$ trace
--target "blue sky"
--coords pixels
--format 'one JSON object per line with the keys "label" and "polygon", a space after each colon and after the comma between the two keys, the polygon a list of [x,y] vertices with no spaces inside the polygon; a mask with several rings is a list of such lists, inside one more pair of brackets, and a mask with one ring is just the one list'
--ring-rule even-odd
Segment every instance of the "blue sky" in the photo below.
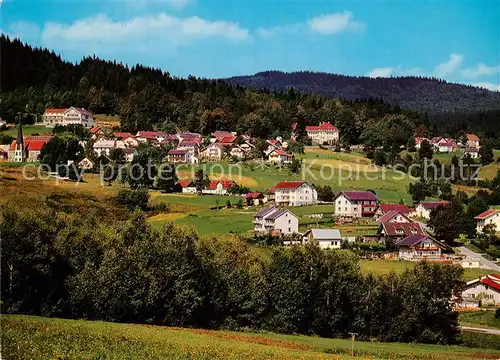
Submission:
{"label": "blue sky", "polygon": [[85,55],[93,55],[130,64],[140,63],[161,68],[177,76],[225,77],[253,73],[266,70],[294,71],[301,70],[321,71],[351,75],[386,76],[417,75],[434,76],[455,82],[473,84],[500,91],[500,1],[349,1],[209,0],[100,0],[3,0],[0,6],[2,31],[36,46],[50,47],[67,60],[76,61]]}

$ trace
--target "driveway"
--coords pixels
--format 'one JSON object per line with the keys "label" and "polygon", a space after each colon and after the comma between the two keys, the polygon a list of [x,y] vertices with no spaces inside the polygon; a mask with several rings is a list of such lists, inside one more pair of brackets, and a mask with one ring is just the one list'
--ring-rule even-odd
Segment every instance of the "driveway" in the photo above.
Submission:
{"label": "driveway", "polygon": [[500,272],[500,266],[488,260],[482,256],[482,254],[477,253],[463,246],[458,248],[463,255],[466,255],[467,259],[475,260],[480,262],[482,266],[494,270],[498,272]]}
{"label": "driveway", "polygon": [[500,335],[500,329],[490,329],[473,327],[465,326],[460,326],[460,329],[464,331],[478,332],[483,333],[495,335]]}

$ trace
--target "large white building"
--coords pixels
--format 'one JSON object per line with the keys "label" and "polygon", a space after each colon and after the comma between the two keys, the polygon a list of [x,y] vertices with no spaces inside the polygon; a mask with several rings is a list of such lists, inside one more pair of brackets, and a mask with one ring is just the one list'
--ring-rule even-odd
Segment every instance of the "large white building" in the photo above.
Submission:
{"label": "large white building", "polygon": [[316,126],[306,126],[306,130],[308,137],[310,137],[313,143],[322,144],[333,144],[339,142],[339,132],[337,128],[329,122],[323,122]]}
{"label": "large white building", "polygon": [[275,207],[269,207],[261,209],[254,217],[254,231],[258,233],[269,233],[275,235],[290,235],[298,233],[298,227],[299,221],[298,217],[288,210],[284,209],[279,209]]}
{"label": "large white building", "polygon": [[275,192],[275,201],[276,205],[300,206],[305,205],[313,204],[317,202],[317,192],[315,188],[311,185],[306,182],[302,181],[282,181],[273,188]]}
{"label": "large white building", "polygon": [[496,231],[500,231],[500,209],[489,209],[475,217],[476,223],[476,231],[478,232],[482,232],[485,226],[488,225],[493,225],[496,227]]}
{"label": "large white building", "polygon": [[43,124],[48,127],[54,127],[57,125],[66,126],[72,124],[78,124],[82,125],[87,128],[91,128],[93,125],[93,117],[91,112],[85,109],[75,107],[71,107],[67,109],[48,108],[44,111],[43,118]]}

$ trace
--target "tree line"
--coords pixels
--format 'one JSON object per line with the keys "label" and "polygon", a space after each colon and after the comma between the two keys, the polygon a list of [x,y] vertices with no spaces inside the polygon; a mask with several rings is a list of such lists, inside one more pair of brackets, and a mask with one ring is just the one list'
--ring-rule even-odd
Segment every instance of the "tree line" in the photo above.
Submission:
{"label": "tree line", "polygon": [[458,333],[457,318],[449,300],[453,294],[460,294],[463,269],[453,266],[421,263],[411,270],[382,277],[361,274],[357,257],[350,250],[326,251],[313,244],[303,247],[272,247],[267,258],[252,251],[250,244],[236,238],[226,239],[201,238],[193,231],[170,224],[159,230],[152,229],[139,209],[125,222],[116,222],[84,213],[72,216],[35,202],[29,210],[12,201],[3,207],[0,217],[1,255],[1,310],[5,313],[20,313],[62,317],[189,327],[238,329],[247,328],[284,333],[312,334],[327,337],[347,337],[349,332],[359,333],[361,338],[374,340],[452,344],[456,342]]}

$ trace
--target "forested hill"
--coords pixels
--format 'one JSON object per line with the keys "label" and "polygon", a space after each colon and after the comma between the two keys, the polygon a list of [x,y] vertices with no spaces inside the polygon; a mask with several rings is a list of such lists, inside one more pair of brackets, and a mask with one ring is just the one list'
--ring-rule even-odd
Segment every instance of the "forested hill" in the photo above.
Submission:
{"label": "forested hill", "polygon": [[[329,120],[340,129],[343,141],[353,144],[366,141],[372,129],[385,129],[378,124],[381,120],[388,126],[397,122],[404,131],[391,133],[402,138],[401,133],[408,139],[417,126],[428,131],[428,135],[455,134],[465,131],[474,131],[480,134],[500,138],[500,111],[494,112],[490,110],[500,106],[498,97],[494,108],[492,99],[484,106],[480,105],[488,96],[494,98],[496,94],[465,87],[469,92],[478,91],[477,108],[482,108],[479,112],[455,113],[450,112],[437,116],[429,116],[372,98],[357,100],[338,99],[323,95],[303,93],[292,90],[282,91],[252,90],[220,80],[211,80],[192,77],[185,79],[174,77],[162,70],[139,65],[128,67],[115,61],[106,61],[93,57],[86,57],[77,63],[66,62],[51,50],[34,48],[16,39],[12,40],[2,34],[0,38],[1,60],[0,116],[11,123],[21,113],[25,123],[39,118],[46,108],[76,106],[86,108],[97,114],[119,115],[122,129],[126,131],[148,130],[152,129],[165,131],[186,130],[207,134],[216,130],[230,130],[248,134],[255,137],[289,136],[291,125],[298,120],[310,125]],[[385,135],[374,142],[395,142]],[[460,96],[456,95],[456,101],[461,102]]]}
{"label": "forested hill", "polygon": [[277,71],[259,72],[254,75],[233,77],[225,80],[231,84],[244,86],[255,89],[269,89],[275,91],[285,91],[292,88],[300,92],[320,94],[337,98],[342,98],[350,100],[369,98],[380,98],[391,104],[398,105],[402,107],[432,114],[443,112],[468,112],[500,110],[500,92],[495,92],[471,86],[451,83],[435,78],[415,77],[403,77],[381,78],[358,77],[316,72],[296,72],[288,73]]}

